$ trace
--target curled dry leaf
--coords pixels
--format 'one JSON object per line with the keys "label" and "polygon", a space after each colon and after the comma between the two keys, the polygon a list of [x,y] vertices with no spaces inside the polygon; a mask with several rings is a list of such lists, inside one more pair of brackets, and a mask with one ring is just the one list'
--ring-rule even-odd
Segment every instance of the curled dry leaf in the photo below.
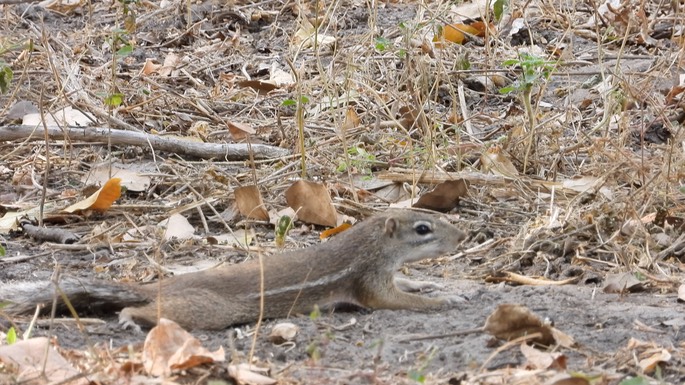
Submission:
{"label": "curled dry leaf", "polygon": [[329,227],[335,227],[337,224],[337,214],[333,205],[327,188],[324,184],[306,181],[302,180],[298,180],[286,190],[285,194],[288,205],[297,212],[297,217],[302,221]]}
{"label": "curled dry leaf", "polygon": [[533,341],[545,346],[550,346],[555,342],[552,334],[551,327],[543,322],[534,314],[524,306],[512,304],[501,304],[487,319],[484,328],[485,331],[499,339],[506,340],[510,340],[540,332],[541,336]]}
{"label": "curled dry leaf", "polygon": [[643,283],[635,277],[634,273],[628,272],[624,272],[626,273],[612,274],[607,275],[603,289],[604,293],[618,293],[633,292],[641,290],[643,287]]}
{"label": "curled dry leaf", "polygon": [[51,346],[48,339],[44,337],[39,337],[21,341],[8,345],[0,346],[0,363],[4,368],[3,372],[15,370],[12,383],[28,383],[32,384],[53,383],[62,383],[71,378],[73,380],[65,382],[71,385],[85,385],[89,383],[85,378],[74,379],[79,373],[61,354]]}
{"label": "curled dry leaf", "polygon": [[250,125],[243,123],[227,121],[226,123],[232,138],[237,141],[244,140],[250,136],[255,134],[256,132]]}
{"label": "curled dry leaf", "polygon": [[655,352],[648,352],[651,354],[647,358],[640,360],[638,364],[642,370],[646,373],[650,373],[654,371],[659,364],[669,362],[671,359],[671,354],[665,349],[661,349]]}
{"label": "curled dry leaf", "polygon": [[260,220],[269,221],[269,216],[262,199],[261,193],[256,185],[250,185],[248,186],[243,186],[235,189],[234,193],[239,212],[245,217]]}
{"label": "curled dry leaf", "polygon": [[508,177],[515,177],[519,175],[518,171],[509,158],[504,155],[501,148],[497,146],[493,146],[481,155],[480,161],[481,160],[483,171],[490,172],[497,175]]}
{"label": "curled dry leaf", "polygon": [[528,361],[528,365],[535,369],[540,369],[544,370],[549,369],[562,370],[566,370],[566,363],[567,359],[565,355],[559,352],[543,352],[525,343],[520,346],[521,351]]}
{"label": "curled dry leaf", "polygon": [[254,385],[269,385],[276,384],[277,381],[256,372],[267,372],[267,370],[255,367],[254,365],[242,364],[238,365],[229,365],[228,370],[229,375],[236,380],[239,384]]}
{"label": "curled dry leaf", "polygon": [[[101,164],[91,169],[89,173],[82,178],[82,182],[85,184],[105,184],[110,178],[110,176],[119,178],[121,181],[121,185],[130,191],[139,192],[147,190],[151,183],[151,178],[140,171],[141,166],[120,164]],[[122,168],[124,167],[130,167],[134,169]]]}
{"label": "curled dry leaf", "polygon": [[42,117],[40,113],[29,113],[24,116],[22,120],[22,125],[35,126],[43,126],[42,118],[45,117],[45,125],[50,126],[65,126],[86,127],[97,121],[91,114],[85,113],[70,106],[68,106],[52,113],[45,113]]}
{"label": "curled dry leaf", "polygon": [[146,58],[145,64],[141,70],[140,74],[143,75],[151,75],[159,71],[162,67],[162,65],[154,63],[154,60],[150,58]]}
{"label": "curled dry leaf", "polygon": [[325,239],[342,232],[347,230],[348,229],[352,226],[351,224],[347,222],[343,222],[342,224],[336,227],[322,231],[320,235],[320,239]]}
{"label": "curled dry leaf", "polygon": [[685,284],[681,284],[678,289],[678,301],[683,302],[685,302]]}
{"label": "curled dry leaf", "polygon": [[274,325],[269,336],[270,341],[275,344],[282,344],[286,342],[293,341],[299,331],[299,327],[292,323],[285,322]]}
{"label": "curled dry leaf", "polygon": [[158,226],[164,228],[164,233],[163,238],[166,240],[170,240],[174,239],[179,240],[184,240],[192,238],[194,235],[195,229],[182,214],[173,214],[172,216],[160,222]]}
{"label": "curled dry leaf", "polygon": [[65,212],[72,213],[83,210],[89,209],[103,212],[110,208],[114,201],[116,201],[121,195],[121,178],[111,178],[98,190],[87,198],[68,207],[63,210]]}
{"label": "curled dry leaf", "polygon": [[222,347],[212,353],[201,345],[200,341],[184,330],[176,322],[161,318],[157,326],[152,329],[146,337],[143,349],[143,366],[148,373],[157,376],[168,376],[174,371],[185,370],[206,363],[221,362],[225,361],[225,354]]}
{"label": "curled dry leaf", "polygon": [[420,197],[418,201],[412,206],[416,208],[423,208],[442,212],[446,212],[452,210],[458,205],[460,198],[466,196],[468,193],[468,184],[465,180],[461,179],[460,180],[446,181],[437,185],[434,190]]}

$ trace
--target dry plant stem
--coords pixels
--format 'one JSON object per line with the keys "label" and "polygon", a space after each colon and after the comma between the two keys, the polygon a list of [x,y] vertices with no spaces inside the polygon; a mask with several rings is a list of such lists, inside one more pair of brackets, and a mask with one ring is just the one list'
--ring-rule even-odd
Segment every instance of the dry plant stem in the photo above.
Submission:
{"label": "dry plant stem", "polygon": [[292,72],[295,79],[296,87],[296,122],[298,129],[300,151],[301,157],[301,178],[306,179],[306,157],[304,135],[304,112],[301,104],[302,98],[302,91],[301,74],[295,67],[293,63],[289,58],[285,58],[286,62],[291,69]]}
{"label": "dry plant stem", "polygon": [[523,336],[510,341],[500,347],[494,352],[484,361],[479,370],[481,373],[485,371],[487,366],[497,355],[506,350],[514,346],[519,345],[524,342],[538,338],[542,337],[542,334],[538,332],[534,333],[527,335]]}
{"label": "dry plant stem", "polygon": [[478,333],[484,332],[484,327],[481,327],[449,333],[443,334],[404,337],[396,341],[401,342],[423,341],[428,340],[445,338],[461,336]]}
{"label": "dry plant stem", "polygon": [[531,189],[547,192],[551,192],[552,188],[556,189],[557,193],[563,192],[571,196],[575,196],[579,195],[577,191],[564,187],[562,183],[531,179],[524,177],[513,178],[490,174],[485,174],[474,172],[425,172],[419,176],[412,170],[402,170],[392,169],[387,172],[380,173],[376,176],[382,180],[390,180],[396,182],[413,183],[436,184],[451,180],[463,179],[477,185],[500,186],[511,185],[511,183],[519,183]]}
{"label": "dry plant stem", "polygon": [[45,204],[47,193],[47,184],[49,175],[50,167],[50,161],[49,142],[48,129],[46,123],[44,109],[44,88],[41,88],[40,97],[40,104],[39,109],[41,117],[41,121],[44,129],[45,153],[45,167],[41,189],[41,199],[39,207],[38,226],[41,227],[43,226],[43,221]]}
{"label": "dry plant stem", "polygon": [[[130,145],[150,148],[154,151],[164,151],[206,159],[245,160],[249,158],[250,154],[249,146],[241,143],[230,144],[200,143],[135,132],[96,127],[83,128],[79,127],[60,127],[50,126],[46,130],[49,138],[56,140],[63,140],[107,143],[110,136],[113,145]],[[18,126],[0,126],[0,141],[39,139],[36,129],[30,126]],[[255,159],[276,159],[290,154],[287,149],[266,145],[256,144],[251,146],[254,152]]]}
{"label": "dry plant stem", "polygon": [[264,317],[265,299],[265,283],[263,257],[263,253],[259,252],[258,255],[260,279],[259,314],[254,330],[252,343],[248,357],[248,364],[251,364],[253,361],[254,352],[256,348],[257,343],[257,339],[262,323]]}

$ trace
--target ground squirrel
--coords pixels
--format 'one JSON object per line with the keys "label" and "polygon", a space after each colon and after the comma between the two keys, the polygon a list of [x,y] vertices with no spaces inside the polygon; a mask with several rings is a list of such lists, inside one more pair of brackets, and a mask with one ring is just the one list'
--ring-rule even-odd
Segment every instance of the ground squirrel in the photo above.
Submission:
{"label": "ground squirrel", "polygon": [[[440,219],[437,215],[411,210],[395,210],[374,216],[325,242],[308,248],[284,252],[263,258],[264,272],[264,318],[286,317],[290,314],[310,312],[315,305],[323,307],[346,303],[373,309],[436,309],[454,301],[449,298],[433,298],[405,292],[424,285],[413,281],[395,278],[394,274],[403,263],[440,256],[455,251],[466,235],[456,227]],[[159,316],[172,320],[188,329],[222,329],[232,325],[256,321],[259,315],[260,299],[260,264],[256,259],[242,263],[163,279],[161,283],[138,285],[63,277],[58,285],[77,310],[93,306],[108,311],[121,310],[119,323],[138,328],[137,323],[147,326],[155,325]],[[47,282],[26,282],[0,285],[0,302],[9,300],[12,304],[3,310],[10,314],[32,313],[38,303],[52,304],[54,291]]]}

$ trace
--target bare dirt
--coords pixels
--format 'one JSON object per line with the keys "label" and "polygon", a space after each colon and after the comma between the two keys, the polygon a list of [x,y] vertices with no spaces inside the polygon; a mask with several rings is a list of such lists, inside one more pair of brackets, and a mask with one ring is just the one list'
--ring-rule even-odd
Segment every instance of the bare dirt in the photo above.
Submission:
{"label": "bare dirt", "polygon": [[[678,78],[683,68],[680,5],[629,1],[613,8],[590,3],[513,2],[488,41],[482,37],[438,50],[430,39],[441,26],[458,19],[464,9],[452,3],[389,2],[372,6],[359,2],[306,3],[268,2],[226,4],[215,2],[171,2],[164,8],[155,3],[122,1],[48,9],[33,2],[1,6],[1,25],[0,58],[15,72],[10,91],[0,96],[2,129],[18,123],[24,114],[8,109],[21,100],[50,111],[70,105],[95,115],[99,126],[196,139],[204,143],[233,143],[227,121],[252,126],[252,141],[284,148],[293,155],[257,161],[212,158],[119,143],[81,142],[79,138],[50,143],[0,139],[0,214],[39,206],[44,182],[48,202],[64,207],[86,196],[84,177],[96,164],[113,161],[152,177],[143,191],[128,191],[106,214],[64,214],[55,209],[46,218],[46,226],[66,229],[84,238],[75,245],[46,244],[15,230],[3,236],[7,255],[0,263],[0,283],[49,279],[57,265],[63,274],[134,282],[156,280],[160,273],[155,261],[177,268],[221,261],[240,262],[245,256],[240,247],[209,245],[204,237],[227,232],[224,226],[256,228],[256,249],[275,252],[273,226],[243,222],[234,207],[236,186],[257,183],[270,210],[285,208],[284,191],[300,173],[296,108],[285,102],[305,97],[306,177],[327,182],[337,210],[358,219],[395,201],[361,185],[378,182],[384,173],[399,172],[389,180],[407,191],[414,186],[424,195],[442,174],[470,178],[469,192],[452,211],[469,236],[460,259],[442,258],[412,265],[401,273],[445,286],[435,294],[459,294],[466,300],[451,310],[432,313],[338,308],[313,319],[304,314],[287,320],[301,327],[293,344],[275,345],[265,337],[272,326],[284,320],[266,320],[259,332],[253,358],[282,384],[427,384],[553,383],[555,374],[585,376],[585,384],[617,384],[634,377],[647,383],[685,384],[685,313],[677,291],[683,282],[685,182],[683,115]],[[520,344],[508,345],[481,331],[444,336],[481,327],[500,304],[521,304],[576,340],[574,347],[550,347],[568,360],[561,366],[538,367],[522,354]],[[83,332],[71,321],[39,324],[33,335],[50,335],[75,363],[92,346],[117,358],[139,350],[146,335],[120,330],[114,314],[95,313]],[[526,49],[556,64],[549,78],[534,81],[535,135],[525,126],[529,121],[519,93],[500,94],[499,89],[521,80],[521,68],[503,64]],[[123,243],[122,233],[157,223],[185,205],[182,211],[201,238],[164,244],[154,232],[143,242]],[[251,350],[253,323],[219,332],[193,331],[209,349],[224,346],[233,362],[245,362]],[[175,380],[182,383],[204,383],[215,378],[233,382],[221,363],[182,372]],[[315,22],[322,18],[319,33],[337,40],[324,48],[294,39],[307,20]],[[318,241],[319,227],[297,224],[286,246],[293,249]],[[270,88],[243,80],[268,80],[275,67],[288,73],[298,70],[299,83]],[[642,283],[604,293],[610,275],[628,272]],[[340,136],[349,106],[360,120]],[[23,331],[27,318],[5,319],[0,326],[4,333],[12,321]],[[145,60],[169,66],[144,75]],[[538,287],[510,274],[549,280]],[[115,93],[124,99],[116,108],[105,100]],[[653,366],[645,361],[666,351]],[[46,175],[46,150],[53,164]],[[576,187],[554,183],[573,180]],[[550,284],[568,279],[566,286]]]}

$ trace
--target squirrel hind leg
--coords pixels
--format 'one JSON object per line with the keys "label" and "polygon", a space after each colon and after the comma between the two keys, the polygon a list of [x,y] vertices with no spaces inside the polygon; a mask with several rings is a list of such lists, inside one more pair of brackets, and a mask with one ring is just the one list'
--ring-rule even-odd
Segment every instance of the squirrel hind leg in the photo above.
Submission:
{"label": "squirrel hind leg", "polygon": [[141,307],[127,307],[122,310],[119,315],[119,323],[123,329],[130,329],[138,333],[142,333],[141,325],[148,327],[156,326],[157,320],[157,312],[155,304],[149,304]]}
{"label": "squirrel hind leg", "polygon": [[239,315],[249,312],[238,302],[221,296],[209,290],[193,288],[185,288],[182,294],[171,292],[164,293],[162,296],[143,306],[135,307],[127,307],[122,310],[119,317],[119,322],[122,326],[140,330],[139,325],[147,327],[156,325],[160,317],[176,322],[186,330],[197,329],[216,330],[225,328],[232,324],[244,321]]}

